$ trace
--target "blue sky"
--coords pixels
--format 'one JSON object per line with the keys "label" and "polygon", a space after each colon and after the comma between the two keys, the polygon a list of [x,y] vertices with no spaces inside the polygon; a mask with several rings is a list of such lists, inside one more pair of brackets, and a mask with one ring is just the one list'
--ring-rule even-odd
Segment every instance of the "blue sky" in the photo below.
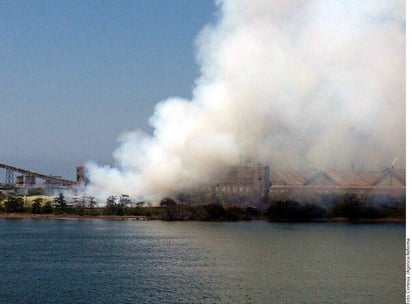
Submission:
{"label": "blue sky", "polygon": [[148,1],[0,1],[0,162],[48,174],[61,175],[67,178],[74,178],[76,165],[88,160],[94,160],[102,164],[112,163],[112,153],[117,145],[116,139],[123,131],[141,129],[151,132],[148,122],[156,103],[171,96],[190,97],[192,88],[199,71],[195,61],[194,39],[203,26],[215,19],[214,1],[152,0]]}

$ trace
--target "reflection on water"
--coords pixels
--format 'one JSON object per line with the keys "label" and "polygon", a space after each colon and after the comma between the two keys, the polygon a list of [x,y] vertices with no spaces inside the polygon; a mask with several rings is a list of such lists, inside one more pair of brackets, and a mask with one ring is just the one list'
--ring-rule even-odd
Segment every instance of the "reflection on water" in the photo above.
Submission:
{"label": "reflection on water", "polygon": [[341,223],[303,224],[281,224],[261,222],[217,223],[194,222],[128,221],[79,220],[73,221],[43,220],[25,220],[13,221],[0,219],[0,257],[2,272],[0,279],[0,299],[5,303],[399,303],[404,301],[404,250],[405,224],[356,225]]}

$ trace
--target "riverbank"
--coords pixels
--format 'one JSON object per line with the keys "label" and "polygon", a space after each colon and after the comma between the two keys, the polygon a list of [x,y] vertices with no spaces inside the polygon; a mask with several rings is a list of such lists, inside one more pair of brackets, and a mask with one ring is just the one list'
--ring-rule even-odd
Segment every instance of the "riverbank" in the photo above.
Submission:
{"label": "riverbank", "polygon": [[[17,213],[0,213],[0,218],[11,219],[49,219],[72,220],[88,220],[93,219],[108,220],[117,221],[134,220],[138,221],[155,220],[163,220],[159,217],[155,216],[133,216],[129,215],[125,216],[107,215],[82,215],[60,214],[39,214]],[[406,223],[406,218],[387,218],[367,219],[363,219],[351,220],[347,218],[339,217],[333,218],[321,218],[302,222],[313,223],[342,222],[359,223],[366,223],[364,224],[373,223]],[[264,220],[269,221],[269,218],[265,217],[260,217],[262,218],[250,219],[247,221],[260,221]],[[289,221],[273,221],[271,222],[284,223],[292,223]],[[184,221],[182,220],[175,220],[178,221]],[[195,219],[190,221],[196,221]],[[226,220],[225,222],[231,222]]]}
{"label": "riverbank", "polygon": [[68,219],[77,219],[82,220],[93,219],[116,220],[116,221],[125,220],[156,220],[160,218],[154,218],[143,216],[126,216],[104,215],[83,215],[61,214],[39,214],[17,213],[0,213],[0,218],[11,219],[63,219],[61,220]]}

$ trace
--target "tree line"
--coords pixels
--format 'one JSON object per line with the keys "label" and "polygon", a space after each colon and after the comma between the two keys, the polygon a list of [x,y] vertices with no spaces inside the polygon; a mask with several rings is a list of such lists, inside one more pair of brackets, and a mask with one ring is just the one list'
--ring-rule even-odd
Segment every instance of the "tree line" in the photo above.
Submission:
{"label": "tree line", "polygon": [[266,207],[239,206],[235,204],[223,203],[213,195],[209,201],[203,198],[201,203],[190,203],[191,196],[177,196],[177,199],[167,197],[161,200],[159,206],[154,207],[144,202],[134,203],[128,195],[110,196],[106,199],[104,206],[98,208],[95,198],[83,195],[73,197],[69,204],[62,193],[52,199],[47,201],[40,197],[35,198],[29,207],[25,202],[26,197],[12,193],[4,194],[0,192],[0,212],[13,213],[54,214],[67,214],[95,216],[101,215],[110,216],[141,216],[151,219],[159,219],[169,221],[199,220],[204,221],[229,221],[263,219],[271,221],[302,221],[325,220],[332,218],[345,218],[352,221],[362,219],[406,218],[406,197],[393,197],[389,195],[377,195],[363,196],[351,193],[341,194],[329,194],[322,196],[321,201],[301,201],[290,199],[275,199],[266,202]]}

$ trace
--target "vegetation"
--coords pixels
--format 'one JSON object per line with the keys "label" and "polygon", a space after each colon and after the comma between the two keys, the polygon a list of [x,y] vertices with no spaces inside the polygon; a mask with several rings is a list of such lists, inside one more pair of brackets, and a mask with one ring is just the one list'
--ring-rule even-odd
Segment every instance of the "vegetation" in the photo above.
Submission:
{"label": "vegetation", "polygon": [[244,208],[233,206],[224,207],[223,205],[214,203],[215,204],[209,204],[197,206],[187,205],[175,205],[164,207],[161,217],[162,220],[173,221],[197,220],[204,221],[233,221],[257,219],[263,218],[263,212],[253,207]]}
{"label": "vegetation", "polygon": [[343,217],[353,221],[361,219],[370,219],[393,218],[405,218],[405,212],[406,200],[403,198],[395,198],[385,195],[376,195],[365,198],[360,197],[353,194],[344,194],[341,198],[340,202],[333,206],[329,215],[331,217]]}
{"label": "vegetation", "polygon": [[121,216],[126,214],[126,210],[125,208],[126,206],[115,196],[109,196],[106,201],[106,205],[104,209],[104,214],[107,215],[119,215]]}
{"label": "vegetation", "polygon": [[[144,202],[134,203],[128,195],[112,196],[108,197],[104,207],[98,207],[95,198],[86,196],[74,197],[68,202],[62,193],[54,198],[48,198],[44,196],[39,196],[28,200],[23,196],[12,193],[5,194],[0,192],[0,212],[11,213],[50,214],[86,216],[132,216],[171,221],[185,221],[189,220],[210,221],[233,221],[259,219],[266,219],[270,221],[293,222],[328,220],[336,218],[344,218],[350,221],[397,218],[398,219],[405,219],[405,212],[406,200],[405,196],[399,197],[393,197],[389,195],[377,195],[363,196],[347,193],[342,195],[336,194],[327,194],[316,199],[309,197],[304,201],[277,198],[267,203],[266,208],[258,208],[243,205],[233,197],[218,196],[205,193],[191,194],[179,194],[175,198],[167,197],[161,200],[158,207],[152,207]],[[192,203],[192,199],[199,204]],[[251,201],[252,206],[256,201]],[[28,201],[26,207],[24,201]]]}
{"label": "vegetation", "polygon": [[163,199],[162,199],[160,203],[160,205],[161,207],[176,206],[177,204],[175,200],[171,198],[167,197]]}
{"label": "vegetation", "polygon": [[64,213],[66,211],[67,203],[65,199],[63,194],[61,193],[60,192],[59,196],[54,199],[55,205],[56,203],[56,208],[58,209],[60,213]]}
{"label": "vegetation", "polygon": [[40,214],[41,212],[43,199],[41,198],[35,198],[37,199],[33,200],[32,205],[32,213],[35,214]]}
{"label": "vegetation", "polygon": [[29,189],[27,193],[27,196],[35,196],[44,195],[44,190],[41,188],[32,188],[34,189]]}
{"label": "vegetation", "polygon": [[18,212],[23,212],[24,210],[24,198],[21,196],[11,194],[7,196],[4,203],[4,208],[5,212],[11,213]]}
{"label": "vegetation", "polygon": [[268,208],[267,213],[268,219],[271,221],[309,221],[315,219],[324,218],[326,215],[326,209],[313,204],[307,204],[303,205],[296,201],[290,200],[282,201],[278,200],[280,201],[273,202],[271,206]]}
{"label": "vegetation", "polygon": [[48,201],[41,207],[41,213],[44,214],[51,214],[53,212],[53,208],[51,203],[52,202]]}
{"label": "vegetation", "polygon": [[0,203],[2,201],[6,198],[6,194],[4,194],[1,190],[0,193]]}

